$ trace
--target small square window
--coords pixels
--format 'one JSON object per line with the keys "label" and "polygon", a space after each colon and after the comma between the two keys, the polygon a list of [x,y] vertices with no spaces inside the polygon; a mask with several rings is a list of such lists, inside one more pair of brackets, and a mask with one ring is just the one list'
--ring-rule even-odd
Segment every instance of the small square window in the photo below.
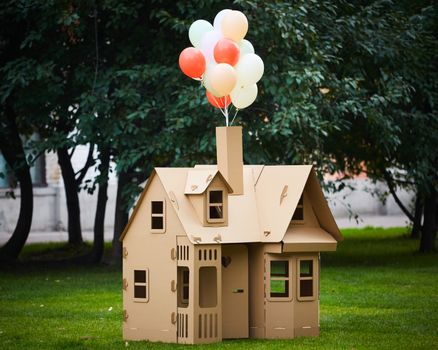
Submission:
{"label": "small square window", "polygon": [[210,206],[210,218],[213,219],[221,219],[223,218],[223,214],[222,207],[220,206]]}
{"label": "small square window", "polygon": [[212,205],[214,203],[218,203],[222,204],[223,202],[223,193],[222,191],[214,190],[209,192],[209,201]]}
{"label": "small square window", "polygon": [[152,233],[164,233],[165,231],[165,201],[151,201],[151,229]]}
{"label": "small square window", "polygon": [[225,216],[224,210],[226,210],[224,206],[224,195],[222,190],[211,190],[207,192],[207,201],[206,210],[207,222],[212,223],[219,223],[224,222]]}
{"label": "small square window", "polygon": [[146,283],[146,271],[144,270],[134,270],[134,279],[135,283]]}
{"label": "small square window", "polygon": [[152,201],[151,204],[152,210],[152,214],[163,214],[163,202],[161,201]]}
{"label": "small square window", "polygon": [[270,297],[275,298],[289,298],[289,285],[290,281],[289,276],[289,260],[270,260]]}
{"label": "small square window", "polygon": [[289,295],[289,281],[287,280],[271,280],[270,285],[271,291],[270,295],[272,296],[270,297],[288,297]]}
{"label": "small square window", "polygon": [[178,266],[177,269],[177,283],[178,307],[188,307],[189,303],[189,290],[190,273],[188,267]]}
{"label": "small square window", "polygon": [[136,285],[135,287],[134,285],[134,297],[137,298],[146,298],[146,286],[140,286]]}
{"label": "small square window", "polygon": [[312,277],[313,275],[313,261],[311,260],[301,260],[300,263],[300,277]]}
{"label": "small square window", "polygon": [[297,207],[293,215],[292,220],[303,220],[304,218],[303,208],[301,207]]}
{"label": "small square window", "polygon": [[314,285],[315,281],[314,276],[314,260],[310,259],[298,259],[297,283],[298,283],[298,300],[303,301],[311,301],[315,299],[314,294],[314,290],[315,286]]}
{"label": "small square window", "polygon": [[134,301],[139,302],[148,302],[148,270],[134,270],[134,294],[133,292]]}
{"label": "small square window", "polygon": [[162,230],[163,228],[163,217],[152,217],[152,229],[155,230]]}
{"label": "small square window", "polygon": [[300,283],[300,297],[313,297],[313,280],[309,279],[311,280],[301,280]]}
{"label": "small square window", "polygon": [[288,272],[288,261],[271,261],[271,276],[282,277],[287,277],[289,273]]}
{"label": "small square window", "polygon": [[304,202],[303,195],[300,196],[298,203],[292,216],[291,221],[294,221],[299,223],[304,221]]}

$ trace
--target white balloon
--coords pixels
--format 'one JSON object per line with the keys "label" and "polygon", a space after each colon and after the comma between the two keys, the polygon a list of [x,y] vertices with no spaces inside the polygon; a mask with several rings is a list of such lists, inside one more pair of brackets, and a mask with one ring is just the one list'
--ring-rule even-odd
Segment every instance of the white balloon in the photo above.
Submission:
{"label": "white balloon", "polygon": [[213,24],[215,30],[219,31],[220,33],[221,29],[221,23],[223,18],[227,13],[233,11],[229,9],[225,9],[223,10],[222,10],[215,16]]}
{"label": "white balloon", "polygon": [[262,60],[258,55],[250,53],[242,56],[239,61],[235,67],[237,75],[237,86],[245,86],[257,83],[263,75],[264,71],[264,64]]}
{"label": "white balloon", "polygon": [[217,43],[222,37],[221,33],[215,30],[207,32],[203,37],[200,49],[202,53],[203,53],[207,63],[212,62],[216,63],[214,59],[214,48]]}
{"label": "white balloon", "polygon": [[252,53],[256,53],[255,52],[254,48],[250,41],[246,40],[247,39],[242,39],[239,43],[240,55],[242,56],[246,54]]}
{"label": "white balloon", "polygon": [[211,62],[207,64],[206,69],[204,73],[203,80],[203,84],[206,89],[215,96],[217,97],[221,97],[219,93],[216,92],[213,88],[211,84],[210,76],[213,69],[217,64],[212,62]]}
{"label": "white balloon", "polygon": [[203,36],[208,32],[213,31],[213,27],[208,21],[204,20],[198,20],[194,22],[193,22],[189,29],[189,39],[193,46],[197,48],[200,48],[202,41]]}
{"label": "white balloon", "polygon": [[256,84],[251,84],[253,85],[243,86],[245,87],[238,86],[234,88],[230,94],[231,100],[234,106],[238,109],[242,109],[247,107],[252,104],[255,100],[257,96],[258,92],[258,89]]}

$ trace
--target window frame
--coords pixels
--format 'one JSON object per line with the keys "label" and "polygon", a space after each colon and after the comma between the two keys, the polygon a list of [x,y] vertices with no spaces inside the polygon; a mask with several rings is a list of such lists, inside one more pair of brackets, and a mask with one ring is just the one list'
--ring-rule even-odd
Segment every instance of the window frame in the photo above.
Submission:
{"label": "window frame", "polygon": [[[166,231],[166,200],[164,199],[158,200],[154,199],[150,199],[150,229],[151,233],[165,233]],[[162,217],[163,227],[160,229],[154,229],[152,225],[153,225],[153,218],[155,217]],[[163,212],[161,213],[154,213],[153,210],[153,202],[162,202],[163,208]]]}
{"label": "window frame", "polygon": [[[291,219],[291,223],[298,224],[304,224],[305,222],[305,218],[304,199],[304,191],[301,195],[297,205],[293,214],[292,215]],[[297,209],[301,209],[302,211],[302,219],[295,219],[293,218]]]}
{"label": "window frame", "polygon": [[[266,296],[269,301],[279,301],[288,302],[293,300],[292,280],[291,275],[292,277],[292,264],[290,256],[283,256],[276,258],[271,258],[266,261],[268,265],[266,269],[267,273],[266,280]],[[271,296],[271,281],[286,281],[286,283],[288,294],[287,296]],[[276,261],[280,261],[287,262],[287,276],[272,276],[271,267],[271,263]]]}
{"label": "window frame", "polygon": [[[43,153],[39,155],[29,167],[32,184],[34,188],[38,188],[47,187],[46,170],[46,155]],[[0,172],[2,175],[0,178],[0,189],[7,189],[13,187],[16,178],[13,172],[10,168],[4,157],[0,151]]]}
{"label": "window frame", "polygon": [[[178,283],[177,281],[178,287],[178,307],[184,308],[188,308],[190,303],[190,270],[188,266],[179,266],[177,267],[178,277]],[[188,288],[188,295],[187,299],[184,298],[184,288]],[[187,272],[188,276],[188,281],[184,283],[184,273]]]}
{"label": "window frame", "polygon": [[[226,220],[226,210],[225,205],[226,207],[225,200],[225,193],[224,189],[220,188],[212,188],[207,190],[206,197],[207,195],[206,202],[206,219],[207,223],[213,224],[218,223],[224,223]],[[222,218],[211,218],[210,215],[210,209],[211,207],[215,207],[218,206],[222,207]],[[223,193],[222,194],[222,202],[215,202],[211,203],[210,200],[210,193],[215,191]]]}
{"label": "window frame", "polygon": [[[142,269],[134,269],[133,272],[133,294],[132,294],[134,303],[135,302],[139,302],[146,303],[149,301],[149,270],[146,268]],[[141,287],[145,287],[145,298],[135,297],[135,288],[136,286]],[[135,277],[135,272],[138,271],[144,271],[145,273],[145,282],[136,282]]]}
{"label": "window frame", "polygon": [[[220,298],[221,291],[218,291],[218,286],[220,285],[218,279],[219,270],[217,266],[213,265],[204,265],[199,267],[198,272],[198,307],[201,309],[210,309],[218,307]],[[215,284],[208,284],[203,280],[210,278],[214,277],[211,282]],[[213,298],[210,299],[203,296],[207,294]],[[202,271],[206,271],[205,276]],[[214,276],[209,276],[211,274]]]}
{"label": "window frame", "polygon": [[[300,301],[312,301],[316,300],[317,288],[317,284],[316,286],[317,279],[315,275],[317,266],[315,259],[315,257],[301,257],[297,259],[297,299]],[[312,281],[312,296],[301,296],[301,281],[308,281]],[[301,261],[311,261],[312,276],[301,276]]]}

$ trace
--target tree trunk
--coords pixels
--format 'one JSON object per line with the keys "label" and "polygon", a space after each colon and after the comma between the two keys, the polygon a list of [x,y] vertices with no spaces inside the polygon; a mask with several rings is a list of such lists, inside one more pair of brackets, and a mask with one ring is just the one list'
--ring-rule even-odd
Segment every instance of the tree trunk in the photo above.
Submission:
{"label": "tree trunk", "polygon": [[125,186],[129,181],[130,175],[126,172],[122,171],[119,175],[118,182],[116,202],[115,213],[114,229],[114,233],[112,243],[112,251],[111,264],[121,266],[122,258],[121,249],[122,251],[122,245],[119,240],[122,233],[128,221],[129,217],[129,211],[127,207],[125,202],[122,197],[122,193]]}
{"label": "tree trunk", "polygon": [[8,122],[9,130],[2,130],[7,137],[0,137],[0,149],[6,161],[13,171],[20,186],[20,208],[19,215],[16,226],[12,235],[8,241],[0,250],[0,260],[13,260],[17,258],[21,251],[28,237],[31,227],[33,211],[33,189],[29,166],[26,161],[26,158],[22,144],[15,121],[11,118]]}
{"label": "tree trunk", "polygon": [[411,233],[411,238],[414,239],[418,239],[420,238],[421,230],[422,226],[421,225],[423,210],[423,205],[420,194],[418,192],[417,195],[415,203],[415,208],[413,225]]}
{"label": "tree trunk", "polygon": [[414,217],[404,205],[401,201],[396,192],[396,185],[395,185],[390,173],[385,169],[384,168],[382,172],[385,180],[388,186],[388,188],[396,203],[402,211],[407,217],[411,222],[414,222]]}
{"label": "tree trunk", "polygon": [[424,221],[423,228],[420,241],[420,247],[419,251],[422,253],[426,253],[431,252],[435,250],[435,244],[437,225],[436,219],[437,201],[437,193],[435,189],[432,189],[430,194],[425,198],[424,207]]}
{"label": "tree trunk", "polygon": [[80,208],[77,184],[76,182],[74,169],[73,169],[67,147],[62,147],[57,150],[58,160],[61,170],[64,183],[68,216],[68,242],[72,245],[81,245],[83,241],[81,229],[80,212]]}
{"label": "tree trunk", "polygon": [[110,158],[110,153],[108,148],[103,148],[99,155],[100,162],[99,169],[99,177],[98,196],[97,203],[94,226],[94,238],[93,245],[91,253],[91,263],[100,263],[102,259],[104,251],[104,224],[106,207],[108,196],[107,197],[108,182],[108,178]]}

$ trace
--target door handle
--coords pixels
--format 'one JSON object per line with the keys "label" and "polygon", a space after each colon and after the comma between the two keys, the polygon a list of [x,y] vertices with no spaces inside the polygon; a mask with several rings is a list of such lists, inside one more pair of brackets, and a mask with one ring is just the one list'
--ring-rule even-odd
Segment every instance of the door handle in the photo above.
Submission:
{"label": "door handle", "polygon": [[233,288],[232,293],[244,293],[244,289],[234,289]]}

